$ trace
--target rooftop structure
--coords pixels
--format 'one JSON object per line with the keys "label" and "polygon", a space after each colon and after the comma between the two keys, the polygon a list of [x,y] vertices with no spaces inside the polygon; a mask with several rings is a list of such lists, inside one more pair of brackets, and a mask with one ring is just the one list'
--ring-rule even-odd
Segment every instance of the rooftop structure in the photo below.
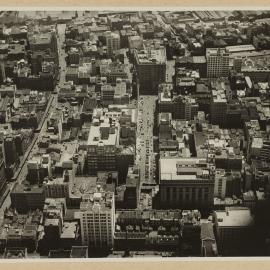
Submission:
{"label": "rooftop structure", "polygon": [[210,177],[211,173],[211,169],[209,165],[205,159],[192,158],[188,159],[180,158],[181,159],[173,158],[161,158],[160,161],[160,180],[163,181],[179,181],[183,180],[185,181],[192,180],[207,179]]}
{"label": "rooftop structure", "polygon": [[139,65],[143,65],[152,64],[150,65],[157,64],[165,64],[166,62],[166,53],[164,48],[154,49],[156,48],[147,48],[143,50],[137,50],[135,54],[135,56]]}

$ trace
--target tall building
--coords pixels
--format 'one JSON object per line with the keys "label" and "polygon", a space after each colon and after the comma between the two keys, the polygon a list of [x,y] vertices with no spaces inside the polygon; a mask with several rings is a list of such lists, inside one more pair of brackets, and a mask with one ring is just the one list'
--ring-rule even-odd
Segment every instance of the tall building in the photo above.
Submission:
{"label": "tall building", "polygon": [[252,230],[254,223],[254,219],[249,208],[243,207],[229,207],[224,210],[218,210],[214,211],[213,215],[213,219],[216,232],[217,242],[219,251],[221,255],[241,255],[241,250],[246,249],[250,249],[250,243],[253,243],[252,239]]}
{"label": "tall building", "polygon": [[48,198],[68,198],[69,194],[69,190],[70,182],[72,182],[73,175],[73,171],[71,170],[65,170],[63,173],[63,177],[56,178],[52,179],[48,179],[47,181],[44,181],[44,187],[45,197]]}
{"label": "tall building", "polygon": [[135,64],[136,68],[140,94],[146,94],[153,95],[158,93],[158,84],[166,82],[166,52],[165,48],[160,46],[159,48],[147,47],[143,50],[135,50]]}
{"label": "tall building", "polygon": [[90,127],[89,135],[87,145],[87,167],[89,175],[95,175],[98,170],[115,170],[116,166],[116,158],[117,148],[119,137],[119,131],[118,127],[112,127],[109,122],[105,122],[101,123],[95,122],[95,124]]}
{"label": "tall building", "polygon": [[159,93],[159,97],[158,102],[159,112],[171,113],[173,119],[184,119],[189,121],[194,119],[194,116],[197,115],[198,109],[198,104],[195,99],[190,97],[190,96],[179,95],[174,97],[172,97],[171,93],[167,91],[164,91]]}
{"label": "tall building", "polygon": [[211,102],[210,104],[211,124],[223,126],[226,124],[226,119],[227,103],[228,103],[224,89],[219,89],[217,90],[213,89],[212,92]]}
{"label": "tall building", "polygon": [[37,209],[43,209],[45,198],[43,187],[33,186],[30,187],[22,185],[17,183],[14,187],[10,194],[11,200],[11,205],[20,213],[26,213],[31,210],[33,211]]}
{"label": "tall building", "polygon": [[66,203],[64,198],[58,199],[51,199],[51,198],[45,200],[43,211],[44,232],[42,244],[41,244],[47,251],[54,248],[58,248],[59,246],[60,238],[61,234],[63,231],[64,217],[66,210]]}
{"label": "tall building", "polygon": [[78,48],[73,47],[71,48],[70,49],[68,53],[68,60],[69,64],[71,64],[78,65],[80,60],[80,52]]}
{"label": "tall building", "polygon": [[128,173],[126,183],[126,189],[124,195],[125,208],[132,209],[136,209],[138,204],[139,198],[139,169],[136,167],[130,167],[128,171]]}
{"label": "tall building", "polygon": [[75,217],[80,219],[81,230],[82,238],[82,244],[90,247],[103,248],[105,249],[113,247],[114,236],[115,218],[115,204],[114,193],[105,191],[98,185],[96,189],[92,191],[88,194],[85,194],[82,200],[80,207],[80,211],[75,213]]}
{"label": "tall building", "polygon": [[17,160],[18,156],[17,155],[15,143],[14,137],[12,136],[8,136],[4,138],[3,147],[4,157],[5,165],[8,166],[14,164]]}
{"label": "tall building", "polygon": [[118,33],[110,32],[106,32],[106,40],[107,50],[107,54],[108,56],[112,56],[114,53],[120,49],[120,35]]}
{"label": "tall building", "polygon": [[240,57],[235,57],[233,61],[234,70],[237,72],[241,72],[242,64],[242,58]]}
{"label": "tall building", "polygon": [[227,182],[225,175],[225,170],[219,170],[221,169],[217,170],[216,171],[215,178],[214,195],[216,197],[223,199],[225,199],[226,193],[226,180]]}
{"label": "tall building", "polygon": [[223,77],[227,77],[229,72],[229,53],[227,53],[225,49],[221,48],[208,48],[206,49],[207,69],[207,77],[212,78]]}
{"label": "tall building", "polygon": [[197,209],[211,207],[213,203],[215,166],[207,162],[207,159],[191,158],[188,159],[184,158],[166,158],[160,158],[159,175],[160,183],[161,205],[166,208],[177,208],[184,209],[188,208]]}
{"label": "tall building", "polygon": [[48,49],[49,49],[53,52],[57,52],[57,39],[55,33],[51,32],[47,32],[49,33],[45,33],[29,34],[29,37],[28,35],[30,50],[33,51],[45,51]]}
{"label": "tall building", "polygon": [[0,83],[3,84],[6,80],[5,65],[3,57],[4,56],[0,57]]}

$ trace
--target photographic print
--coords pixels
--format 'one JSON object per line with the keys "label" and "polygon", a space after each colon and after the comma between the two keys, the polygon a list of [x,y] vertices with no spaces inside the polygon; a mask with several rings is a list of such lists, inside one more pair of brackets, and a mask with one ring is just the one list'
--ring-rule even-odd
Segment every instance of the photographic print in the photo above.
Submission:
{"label": "photographic print", "polygon": [[270,253],[270,11],[237,9],[184,10],[180,9],[78,9],[61,10],[17,9],[0,11],[0,259],[94,259],[159,258],[250,257],[268,257]]}

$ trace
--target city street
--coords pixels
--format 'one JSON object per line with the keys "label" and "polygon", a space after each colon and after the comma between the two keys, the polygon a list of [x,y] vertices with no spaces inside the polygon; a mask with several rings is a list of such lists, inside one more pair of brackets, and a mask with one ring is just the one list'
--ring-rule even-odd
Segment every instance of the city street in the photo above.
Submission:
{"label": "city street", "polygon": [[[19,166],[18,171],[14,174],[17,175],[16,181],[8,184],[9,192],[3,203],[1,207],[0,214],[0,223],[3,218],[4,214],[4,209],[8,208],[11,204],[10,192],[14,187],[15,183],[20,183],[26,178],[27,174],[27,161],[30,156],[35,152],[36,152],[38,148],[37,144],[38,142],[38,138],[39,134],[34,134],[33,140],[23,157]],[[58,46],[58,50],[60,73],[60,78],[59,85],[63,85],[65,81],[66,64],[65,57],[66,56],[65,51],[62,47],[64,45],[65,37],[65,30],[66,24],[60,24],[56,27],[58,27],[58,33],[57,38]],[[41,120],[42,124],[40,131],[40,135],[46,131],[46,124],[48,116],[50,116],[53,111],[57,106],[57,94],[53,94],[52,99],[51,97],[51,102],[48,103],[47,108],[47,112],[44,112],[46,118]]]}
{"label": "city street", "polygon": [[156,168],[155,167],[153,147],[153,133],[154,117],[156,97],[154,96],[140,96],[138,103],[138,109],[137,134],[136,150],[137,148],[136,157],[136,162],[140,168],[140,174],[141,184],[146,183],[150,184],[155,183],[154,174]]}
{"label": "city street", "polygon": [[57,34],[58,44],[58,51],[59,63],[60,71],[59,69],[60,75],[59,84],[60,88],[64,83],[65,81],[66,69],[66,59],[65,61],[66,54],[65,50],[63,46],[65,46],[65,33],[66,25],[64,24],[58,24],[57,26],[57,30],[58,36]]}

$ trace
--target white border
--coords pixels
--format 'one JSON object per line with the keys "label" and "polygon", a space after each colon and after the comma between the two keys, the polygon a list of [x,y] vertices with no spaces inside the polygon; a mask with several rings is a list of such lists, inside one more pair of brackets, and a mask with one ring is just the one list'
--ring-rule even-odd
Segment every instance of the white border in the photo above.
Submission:
{"label": "white border", "polygon": [[208,10],[215,11],[238,11],[236,10],[243,11],[270,11],[270,1],[269,5],[263,6],[228,6],[224,7],[218,6],[219,7],[211,6],[198,6],[194,7],[184,6],[147,6],[143,7],[137,6],[118,6],[120,7],[114,6],[54,6],[56,7],[48,6],[42,6],[38,7],[32,6],[23,7],[17,6],[19,7],[11,6],[0,6],[0,11],[34,11],[32,12],[39,11],[86,11],[84,10],[91,11],[124,11],[128,12],[133,11],[204,11]]}

